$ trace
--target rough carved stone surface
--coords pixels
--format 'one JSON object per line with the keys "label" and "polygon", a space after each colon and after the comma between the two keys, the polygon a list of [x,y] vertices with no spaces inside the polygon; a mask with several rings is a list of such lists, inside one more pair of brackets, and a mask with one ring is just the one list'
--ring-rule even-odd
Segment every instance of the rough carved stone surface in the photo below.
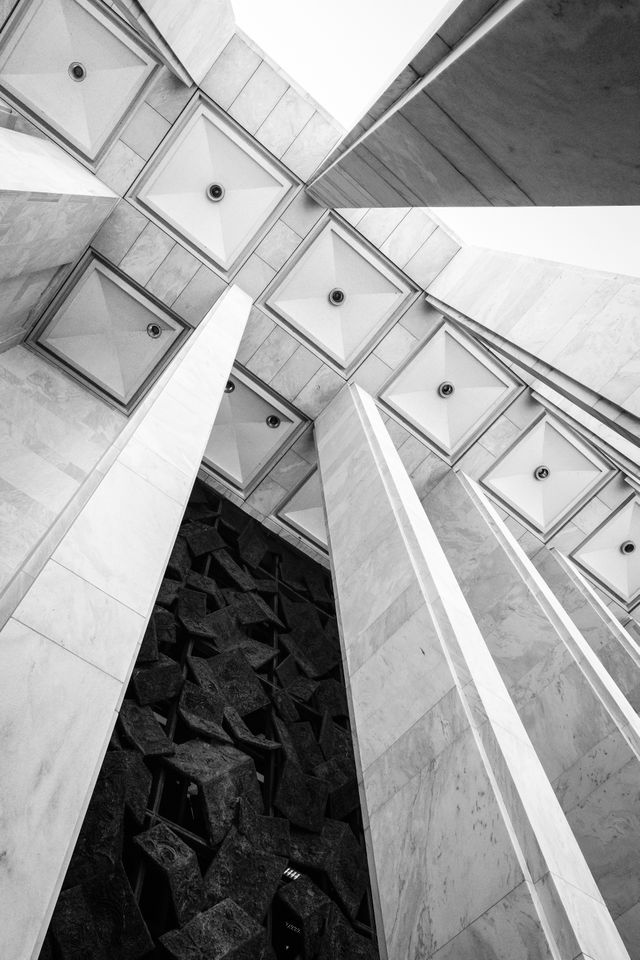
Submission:
{"label": "rough carved stone surface", "polygon": [[225,720],[231,732],[234,739],[239,745],[252,751],[256,750],[270,752],[280,750],[280,743],[266,737],[262,732],[255,734],[250,730],[236,710],[230,706],[225,709]]}
{"label": "rough carved stone surface", "polygon": [[225,900],[192,919],[181,931],[171,931],[159,939],[171,960],[260,960],[261,949],[264,945],[264,929],[253,919],[231,900]]}
{"label": "rough carved stone surface", "polygon": [[112,872],[104,876],[96,877],[66,890],[60,896],[52,919],[51,930],[62,960],[137,960],[153,949],[153,943],[133,895],[130,885],[122,867],[118,864]]}
{"label": "rough carved stone surface", "polygon": [[188,571],[191,565],[191,558],[187,544],[183,537],[178,537],[175,544],[169,559],[166,574],[169,577],[184,582]]}
{"label": "rough carved stone surface", "polygon": [[155,625],[157,641],[159,645],[173,645],[176,641],[176,626],[174,616],[168,611],[160,607],[155,607],[152,615]]}
{"label": "rough carved stone surface", "polygon": [[271,853],[288,859],[290,855],[290,831],[288,819],[260,815],[253,806],[245,800],[241,798],[238,805],[238,828],[240,833],[244,835],[255,848],[266,853]]}
{"label": "rough carved stone surface", "polygon": [[183,683],[182,671],[178,663],[161,653],[157,662],[149,667],[134,670],[132,678],[132,684],[138,702],[143,706],[153,704],[170,699],[179,693]]}
{"label": "rough carved stone surface", "polygon": [[221,742],[231,743],[231,739],[221,726],[224,712],[224,699],[187,681],[184,685],[180,697],[178,710],[181,717],[194,735],[207,739],[211,739]]}
{"label": "rough carved stone surface", "polygon": [[199,557],[205,554],[213,551],[224,550],[226,543],[215,528],[205,523],[192,522],[182,526],[180,533],[186,542],[191,553],[195,557]]}
{"label": "rough carved stone surface", "polygon": [[324,929],[331,905],[331,901],[312,881],[305,877],[301,878],[285,885],[278,893],[278,898],[302,932],[304,958],[313,958],[315,953],[315,947]]}
{"label": "rough carved stone surface", "polygon": [[287,864],[287,859],[256,849],[247,838],[232,827],[204,878],[206,896],[209,903],[214,904],[228,897],[258,920],[262,920],[275,894]]}
{"label": "rough carved stone surface", "polygon": [[356,933],[333,904],[331,905],[324,935],[318,955],[318,960],[378,960],[378,951],[372,942]]}
{"label": "rough carved stone surface", "polygon": [[244,655],[238,651],[230,651],[208,660],[209,667],[227,702],[236,709],[242,717],[268,705],[269,701],[268,697]]}
{"label": "rough carved stone surface", "polygon": [[291,632],[281,635],[282,643],[296,661],[303,672],[312,679],[320,678],[338,664],[339,655],[333,644],[329,643],[315,610],[310,604],[290,602],[284,598],[285,615]]}
{"label": "rough carved stone surface", "polygon": [[224,599],[221,590],[212,578],[203,575],[194,571],[190,571],[187,576],[187,586],[194,590],[199,591],[213,598],[217,605],[221,607],[224,603]]}
{"label": "rough carved stone surface", "polygon": [[65,886],[74,886],[95,876],[111,874],[121,858],[123,838],[123,817],[125,802],[125,780],[122,769],[111,765],[101,771],[81,829],[65,880]]}
{"label": "rough carved stone surface", "polygon": [[150,707],[141,707],[133,701],[125,700],[122,705],[119,717],[119,724],[125,739],[135,747],[145,756],[167,756],[174,752],[174,745],[166,736],[162,727],[155,717]]}
{"label": "rough carved stone surface", "polygon": [[243,796],[258,809],[262,809],[262,799],[253,760],[234,747],[223,744],[211,744],[195,740],[177,746],[174,756],[165,760],[169,768],[181,777],[198,785],[212,843],[219,843],[223,840],[233,820],[238,798]]}
{"label": "rough carved stone surface", "polygon": [[159,823],[151,829],[137,836],[135,842],[154,865],[160,870],[167,880],[173,905],[178,922],[181,926],[194,917],[204,907],[204,886],[195,852],[186,844],[165,824]]}
{"label": "rough carved stone surface", "polygon": [[274,799],[275,807],[295,825],[317,833],[322,826],[326,809],[329,788],[326,782],[304,774],[299,764],[286,759]]}
{"label": "rough carved stone surface", "polygon": [[255,582],[252,577],[248,574],[237,564],[226,550],[222,549],[212,555],[212,560],[213,568],[227,578],[242,591],[249,591],[255,589]]}
{"label": "rough carved stone surface", "polygon": [[153,662],[158,660],[158,642],[156,624],[154,617],[152,615],[145,631],[138,656],[138,663],[145,663]]}
{"label": "rough carved stone surface", "polygon": [[351,916],[355,916],[361,903],[368,881],[368,874],[365,854],[347,823],[328,819],[324,822],[321,832],[315,835],[296,830],[292,831],[290,838],[291,861],[300,869],[323,872],[331,884],[347,913]]}

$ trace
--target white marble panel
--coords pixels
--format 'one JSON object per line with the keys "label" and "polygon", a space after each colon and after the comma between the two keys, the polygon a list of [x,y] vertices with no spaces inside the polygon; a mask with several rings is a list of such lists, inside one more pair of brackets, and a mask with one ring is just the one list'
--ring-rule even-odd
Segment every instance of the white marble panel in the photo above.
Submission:
{"label": "white marble panel", "polygon": [[53,555],[53,559],[103,591],[146,617],[153,603],[156,589],[182,515],[183,507],[120,463],[115,463]]}
{"label": "white marble panel", "polygon": [[[515,958],[559,957],[551,932],[552,920],[566,941],[580,945],[571,957],[601,958],[600,946],[607,941],[614,957],[627,957],[539,760],[372,399],[355,386],[343,391],[315,423],[318,460],[323,486],[352,722],[357,740],[370,862],[375,867],[374,902],[377,923],[390,959],[427,960],[443,950],[442,957],[468,956],[476,937],[469,928],[477,922],[486,959],[504,956],[504,942],[512,944]],[[552,871],[581,892],[582,904],[563,903],[564,892],[554,888],[560,902],[543,911],[532,884]],[[514,897],[499,941],[489,915],[498,903]],[[585,908],[585,898],[594,903],[602,925],[573,916]],[[462,952],[443,948],[469,930]],[[375,583],[377,595],[367,592],[369,583]]]}
{"label": "white marble panel", "polygon": [[370,817],[370,829],[382,906],[383,927],[390,957],[417,960],[430,957],[444,944],[521,882],[523,874],[472,735],[468,731]]}
{"label": "white marble panel", "polygon": [[146,625],[144,618],[51,559],[45,566],[15,611],[14,619],[47,637],[66,649],[122,681],[126,679]]}
{"label": "white marble panel", "polygon": [[121,683],[24,625],[10,619],[0,633],[0,669],[3,691],[0,701],[0,728],[3,734],[0,756],[2,857],[0,863],[0,955],[8,960],[28,960],[42,924],[46,927],[101,760],[115,718],[113,710]]}

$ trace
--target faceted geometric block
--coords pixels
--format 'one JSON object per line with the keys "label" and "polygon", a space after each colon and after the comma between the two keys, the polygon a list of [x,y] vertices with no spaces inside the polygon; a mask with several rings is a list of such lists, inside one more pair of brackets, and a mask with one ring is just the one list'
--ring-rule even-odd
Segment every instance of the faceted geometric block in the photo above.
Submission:
{"label": "faceted geometric block", "polygon": [[205,876],[205,888],[208,903],[214,904],[229,898],[258,920],[262,920],[275,894],[287,864],[287,859],[263,852],[255,848],[246,837],[238,833],[236,829],[232,827]]}
{"label": "faceted geometric block", "polygon": [[52,932],[62,960],[78,960],[89,957],[93,960],[139,960],[153,948],[153,943],[134,897],[127,877],[121,864],[117,864],[113,872],[106,876],[95,877],[65,891],[60,895],[52,920]]}
{"label": "faceted geometric block", "polygon": [[381,394],[381,399],[386,407],[432,443],[438,451],[452,461],[458,458],[473,441],[499,414],[513,398],[520,387],[507,369],[486,354],[468,338],[449,325],[443,323],[406,363]]}
{"label": "faceted geometric block", "polygon": [[226,273],[231,272],[261,230],[268,225],[294,184],[288,173],[201,96],[169,139],[159,156],[148,166],[133,191],[140,205],[183,241]]}
{"label": "faceted geometric block", "polygon": [[238,651],[230,651],[209,659],[208,664],[215,681],[228,704],[238,711],[242,717],[268,705],[269,699],[260,683],[243,654]]}
{"label": "faceted geometric block", "polygon": [[304,958],[313,958],[316,954],[316,947],[322,933],[328,917],[331,901],[313,882],[306,877],[302,877],[294,881],[286,884],[278,893],[278,900],[286,907],[286,912],[300,929],[302,934],[303,954]]}
{"label": "faceted geometric block", "polygon": [[217,844],[223,840],[233,819],[238,798],[243,797],[257,809],[262,809],[262,800],[253,760],[235,748],[224,744],[211,744],[195,740],[177,746],[174,756],[165,760],[166,765],[177,775],[197,784],[207,820],[211,842]]}
{"label": "faceted geometric block", "polygon": [[524,522],[548,538],[610,476],[611,468],[595,451],[557,421],[545,415],[523,434],[496,462],[483,477],[481,482],[488,490],[516,512]]}
{"label": "faceted geometric block", "polygon": [[238,744],[249,752],[256,750],[260,752],[265,751],[270,753],[281,749],[281,744],[268,738],[261,732],[254,734],[246,725],[237,711],[231,707],[226,707],[224,715],[227,724],[235,740]]}
{"label": "faceted geometric block", "polygon": [[264,940],[264,930],[258,923],[231,900],[225,900],[208,910],[198,915],[180,930],[170,931],[159,938],[168,956],[174,960],[247,960],[260,960],[261,950]]}
{"label": "faceted geometric block", "polygon": [[110,874],[119,862],[122,853],[123,833],[123,821],[126,789],[124,771],[121,767],[115,767],[105,764],[99,775],[64,881],[66,887],[74,886],[94,877]]}
{"label": "faceted geometric block", "polygon": [[247,838],[254,847],[267,853],[275,854],[288,859],[290,854],[290,830],[288,820],[281,818],[264,816],[256,812],[254,808],[243,799],[241,799],[238,806],[238,831]]}
{"label": "faceted geometric block", "polygon": [[228,385],[229,389],[224,395],[203,457],[204,464],[237,489],[247,494],[264,475],[285,446],[292,442],[294,434],[298,432],[303,422],[298,414],[234,367]]}
{"label": "faceted geometric block", "polygon": [[290,841],[292,861],[302,870],[320,871],[325,874],[348,914],[354,918],[359,908],[368,882],[368,875],[366,857],[348,824],[327,818],[323,825],[321,833],[315,835],[293,830]]}
{"label": "faceted geometric block", "polygon": [[231,739],[221,726],[224,712],[224,700],[187,681],[182,689],[178,709],[179,715],[194,735],[224,743],[232,743]]}
{"label": "faceted geometric block", "polygon": [[195,558],[207,553],[225,548],[226,544],[214,526],[204,523],[191,522],[184,525],[181,529],[181,534],[187,542],[189,549]]}
{"label": "faceted geometric block", "polygon": [[319,953],[317,955],[318,960],[378,960],[379,954],[377,947],[373,942],[355,932],[333,903],[330,908],[324,935]]}
{"label": "faceted geometric block", "polygon": [[122,22],[110,16],[106,7],[84,0],[38,0],[34,3],[20,4],[5,31],[0,59],[0,86],[32,116],[58,135],[88,160],[94,161],[115,135],[125,114],[132,109],[155,68],[155,63]]}
{"label": "faceted geometric block", "polygon": [[415,291],[402,276],[383,260],[343,224],[331,218],[301,247],[292,264],[280,273],[265,295],[264,304],[280,319],[319,350],[328,361],[343,372],[350,372],[363,357],[374,341],[408,303]]}
{"label": "faceted geometric block", "polygon": [[156,719],[150,707],[142,707],[130,700],[125,700],[122,705],[119,716],[119,723],[125,738],[145,756],[150,756],[154,757],[171,755],[174,751],[174,745],[166,736],[162,727]]}
{"label": "faceted geometric block", "polygon": [[171,699],[179,693],[184,682],[180,665],[162,653],[157,662],[147,667],[134,669],[132,677],[132,685],[140,705],[145,706]]}
{"label": "faceted geometric block", "polygon": [[151,301],[147,296],[92,254],[83,259],[48,309],[31,337],[32,344],[49,358],[53,358],[98,394],[109,399],[122,410],[129,412],[141,398],[168,359],[174,354],[186,335],[187,328],[179,319]]}
{"label": "faceted geometric block", "polygon": [[324,550],[328,548],[326,525],[322,500],[319,471],[315,470],[278,509],[277,514],[278,519],[299,534]]}
{"label": "faceted geometric block", "polygon": [[339,654],[337,649],[328,643],[315,608],[310,604],[292,602],[282,597],[284,609],[291,632],[281,635],[281,642],[293,657],[298,665],[309,678],[321,677],[330,671],[339,661]]}
{"label": "faceted geometric block", "polygon": [[319,832],[323,824],[329,789],[328,784],[324,781],[304,774],[302,768],[297,762],[288,759],[285,763],[274,799],[274,806],[294,825],[311,832]]}
{"label": "faceted geometric block", "polygon": [[194,917],[204,906],[204,886],[195,852],[186,844],[164,823],[159,823],[151,829],[135,837],[134,841],[149,859],[165,876],[169,886],[172,902],[179,925],[181,926]]}
{"label": "faceted geometric block", "polygon": [[573,552],[572,557],[582,568],[598,580],[600,584],[614,594],[619,601],[628,606],[633,605],[640,595],[640,502],[636,497],[625,503],[602,524]]}

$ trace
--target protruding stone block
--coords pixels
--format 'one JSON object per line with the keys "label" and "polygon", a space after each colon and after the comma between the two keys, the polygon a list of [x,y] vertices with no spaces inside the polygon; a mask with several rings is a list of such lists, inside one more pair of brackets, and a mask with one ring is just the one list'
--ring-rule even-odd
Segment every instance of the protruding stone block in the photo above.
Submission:
{"label": "protruding stone block", "polygon": [[135,842],[152,863],[162,872],[168,884],[175,913],[180,926],[192,919],[204,906],[204,886],[195,852],[186,844],[165,824],[159,823],[149,830],[137,836]]}
{"label": "protruding stone block", "polygon": [[159,938],[168,956],[174,960],[224,960],[260,960],[261,952],[264,942],[264,929],[252,918],[231,900],[225,900],[192,919],[182,930],[171,931]]}
{"label": "protruding stone block", "polygon": [[205,888],[208,902],[213,904],[228,898],[232,900],[258,920],[262,920],[277,890],[287,864],[286,859],[255,848],[247,838],[232,827],[205,876]]}

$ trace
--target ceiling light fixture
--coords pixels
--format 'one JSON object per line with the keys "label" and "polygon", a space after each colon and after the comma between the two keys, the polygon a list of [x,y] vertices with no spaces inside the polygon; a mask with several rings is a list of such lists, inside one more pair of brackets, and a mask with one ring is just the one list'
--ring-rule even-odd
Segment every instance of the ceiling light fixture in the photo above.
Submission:
{"label": "ceiling light fixture", "polygon": [[232,380],[228,380],[225,386],[224,391],[227,395],[228,394],[232,393],[235,389],[235,384]]}
{"label": "ceiling light fixture", "polygon": [[333,288],[329,293],[328,297],[329,301],[332,305],[337,306],[343,304],[346,298],[346,295],[342,289],[338,288]]}
{"label": "ceiling light fixture", "polygon": [[281,423],[281,418],[274,414],[272,414],[266,417],[266,422],[267,426],[273,429],[278,428]]}
{"label": "ceiling light fixture", "polygon": [[213,182],[208,185],[206,189],[206,194],[209,200],[213,202],[219,202],[225,197],[225,188],[219,183]]}
{"label": "ceiling light fixture", "polygon": [[455,388],[453,384],[448,381],[444,381],[439,385],[438,389],[438,393],[441,397],[446,398],[450,397],[455,393]]}
{"label": "ceiling light fixture", "polygon": [[162,332],[162,329],[158,323],[152,323],[147,324],[146,331],[148,336],[153,339],[156,339],[160,337]]}
{"label": "ceiling light fixture", "polygon": [[83,81],[87,75],[86,67],[80,62],[74,60],[69,66],[68,70],[69,74],[74,81],[79,82]]}
{"label": "ceiling light fixture", "polygon": [[534,471],[534,478],[539,481],[547,479],[550,475],[550,469],[545,465],[539,465]]}
{"label": "ceiling light fixture", "polygon": [[635,552],[636,548],[635,542],[631,540],[626,540],[620,545],[620,549],[621,553],[625,555],[629,555]]}

